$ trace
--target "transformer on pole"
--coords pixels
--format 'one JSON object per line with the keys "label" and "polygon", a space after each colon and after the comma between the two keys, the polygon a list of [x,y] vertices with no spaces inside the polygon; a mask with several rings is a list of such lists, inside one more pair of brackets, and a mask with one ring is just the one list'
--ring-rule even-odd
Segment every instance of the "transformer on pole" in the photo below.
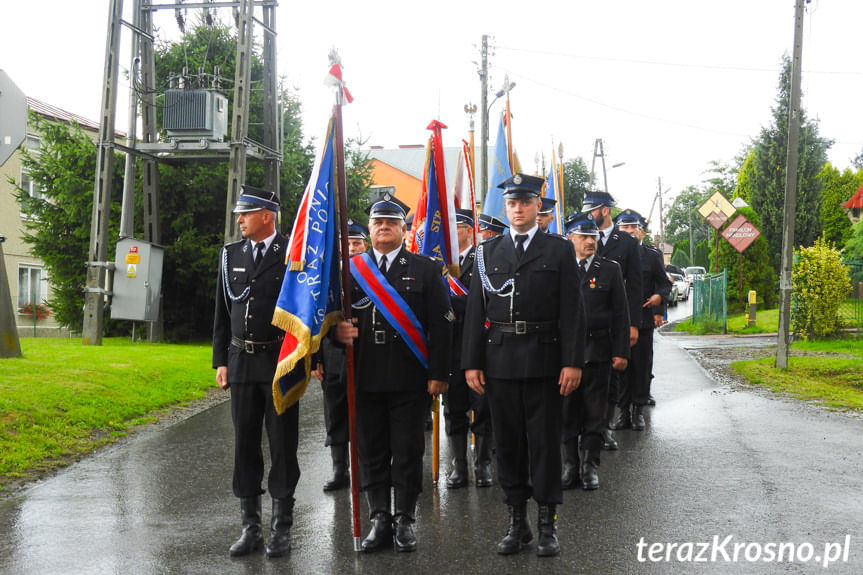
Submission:
{"label": "transformer on pole", "polygon": [[[84,344],[100,345],[106,304],[111,301],[114,268],[119,265],[128,266],[127,262],[109,261],[107,251],[114,150],[140,157],[142,174],[144,243],[158,247],[160,243],[159,210],[160,197],[158,164],[161,160],[184,161],[221,159],[230,162],[226,196],[225,241],[239,238],[232,210],[245,179],[247,157],[265,161],[266,186],[278,193],[282,152],[276,64],[276,0],[207,0],[195,2],[180,0],[133,0],[133,23],[122,20],[123,0],[111,0],[106,49],[96,175],[82,338]],[[176,10],[178,23],[184,26],[183,9],[202,9],[208,24],[212,22],[212,10],[234,8],[238,27],[236,65],[229,143],[221,141],[227,130],[227,99],[213,86],[202,86],[203,69],[197,78],[199,86],[187,86],[188,74],[184,71],[183,84],[170,91],[170,113],[165,114],[165,138],[160,142],[156,121],[156,93],[153,13],[162,9]],[[115,140],[118,58],[120,51],[121,25],[132,30],[132,60],[130,81],[138,101],[130,101],[130,126],[135,126],[140,109],[142,131],[141,138],[137,140],[132,132],[125,146]],[[263,143],[249,138],[249,110],[253,48],[253,27],[256,22],[264,33],[264,78]],[[121,237],[130,237],[133,231],[135,164],[128,161],[124,186]],[[162,338],[162,319],[159,311],[156,321],[149,321],[151,342]],[[160,295],[148,303],[148,318],[152,318],[154,305],[161,307]],[[261,19],[255,16],[255,8],[261,8]],[[158,294],[161,286],[147,286]]]}

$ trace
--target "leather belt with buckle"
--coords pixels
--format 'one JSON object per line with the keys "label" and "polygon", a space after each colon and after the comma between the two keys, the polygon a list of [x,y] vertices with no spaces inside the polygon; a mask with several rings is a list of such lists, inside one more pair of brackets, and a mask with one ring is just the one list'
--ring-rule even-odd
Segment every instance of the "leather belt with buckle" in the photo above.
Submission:
{"label": "leather belt with buckle", "polygon": [[525,335],[531,333],[542,333],[557,332],[559,325],[557,321],[535,322],[522,321],[511,322],[500,322],[490,321],[490,327],[503,333],[507,333],[521,335]]}
{"label": "leather belt with buckle", "polygon": [[263,342],[258,342],[245,340],[232,336],[231,344],[241,349],[247,353],[251,354],[275,351],[279,350],[283,339],[279,339]]}

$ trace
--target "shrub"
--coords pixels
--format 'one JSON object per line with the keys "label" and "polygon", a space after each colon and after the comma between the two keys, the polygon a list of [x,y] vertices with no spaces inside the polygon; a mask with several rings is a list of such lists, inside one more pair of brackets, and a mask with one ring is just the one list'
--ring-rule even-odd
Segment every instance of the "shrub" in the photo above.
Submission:
{"label": "shrub", "polygon": [[796,336],[805,339],[822,338],[836,333],[843,326],[839,313],[840,307],[850,288],[850,281],[846,267],[842,262],[840,252],[827,240],[819,238],[812,247],[799,249],[792,273],[792,285],[795,305],[792,310],[792,327]]}

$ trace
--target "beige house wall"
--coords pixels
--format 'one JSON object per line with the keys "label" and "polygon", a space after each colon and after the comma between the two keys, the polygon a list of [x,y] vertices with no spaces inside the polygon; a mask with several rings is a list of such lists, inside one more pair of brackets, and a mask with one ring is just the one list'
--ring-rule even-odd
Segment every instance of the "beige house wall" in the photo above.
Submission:
{"label": "beige house wall", "polygon": [[[29,245],[24,242],[23,236],[26,231],[24,224],[25,218],[22,214],[16,198],[16,185],[21,185],[22,173],[22,152],[20,148],[0,167],[0,234],[6,238],[2,246],[9,285],[19,336],[26,337],[30,336],[67,337],[71,335],[69,331],[59,326],[52,315],[47,318],[36,321],[31,317],[20,313],[19,294],[22,288],[20,275],[21,269],[25,270],[31,281],[38,272],[40,278],[39,303],[43,303],[52,297],[51,281],[43,262],[30,254]],[[22,148],[35,141],[31,139],[39,136],[28,128],[27,133],[28,141],[22,144]],[[28,303],[32,297],[22,296]],[[91,135],[96,138],[95,132]]]}

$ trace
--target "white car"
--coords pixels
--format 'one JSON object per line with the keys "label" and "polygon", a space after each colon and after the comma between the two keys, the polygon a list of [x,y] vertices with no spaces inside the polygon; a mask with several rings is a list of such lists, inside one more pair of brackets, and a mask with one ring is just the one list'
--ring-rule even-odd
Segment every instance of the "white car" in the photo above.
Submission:
{"label": "white car", "polygon": [[669,273],[668,275],[673,285],[672,295],[676,294],[676,301],[687,301],[689,297],[690,287],[689,283],[683,275],[673,273]]}
{"label": "white car", "polygon": [[705,268],[700,266],[691,266],[684,269],[685,276],[690,288],[695,278],[706,274]]}

